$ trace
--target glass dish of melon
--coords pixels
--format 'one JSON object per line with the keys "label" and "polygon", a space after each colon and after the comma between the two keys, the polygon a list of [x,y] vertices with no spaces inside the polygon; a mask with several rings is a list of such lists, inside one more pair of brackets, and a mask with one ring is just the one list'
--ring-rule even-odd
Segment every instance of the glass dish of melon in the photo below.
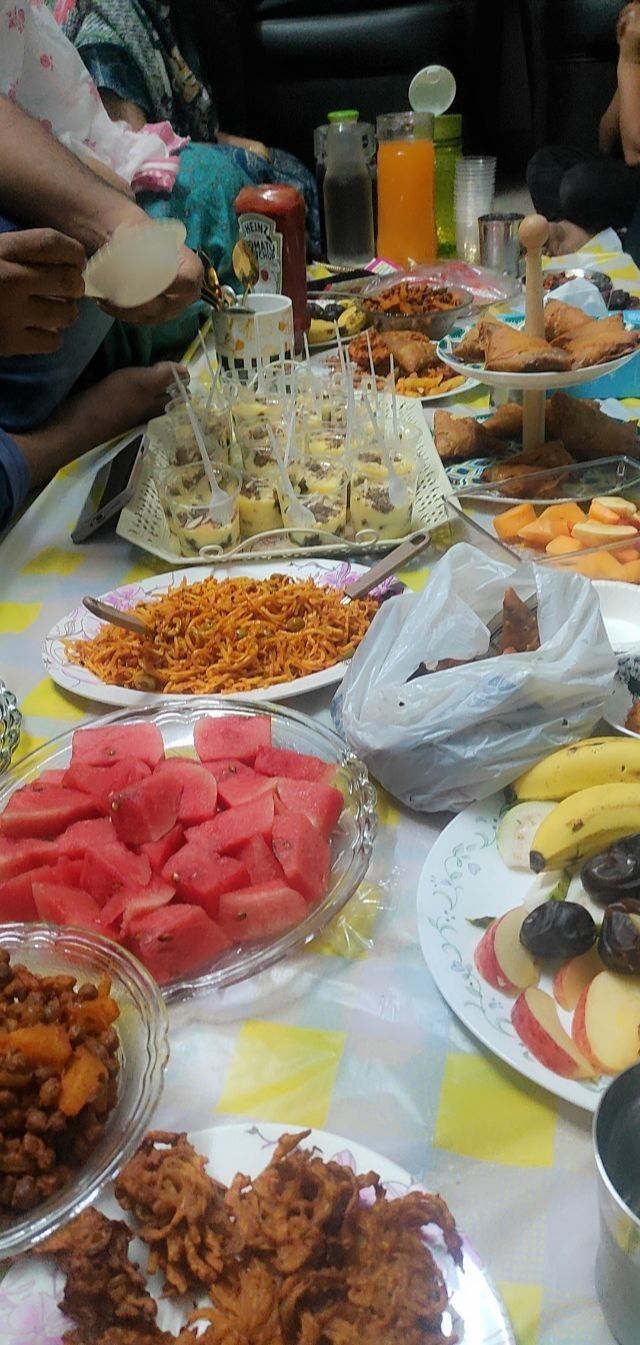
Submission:
{"label": "glass dish of melon", "polygon": [[222,989],[259,973],[311,941],[353,895],[367,872],[376,830],[375,793],[364,766],[335,733],[297,713],[226,698],[202,697],[185,706],[181,698],[135,713],[119,711],[52,740],[27,757],[4,778],[0,795],[0,921],[44,921],[62,928],[75,927],[105,935],[135,955],[161,986],[166,1001]]}

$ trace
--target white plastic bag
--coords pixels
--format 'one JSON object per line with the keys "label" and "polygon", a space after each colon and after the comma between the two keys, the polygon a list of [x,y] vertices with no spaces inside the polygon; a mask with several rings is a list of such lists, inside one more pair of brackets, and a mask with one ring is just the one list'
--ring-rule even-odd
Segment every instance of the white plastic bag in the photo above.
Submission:
{"label": "white plastic bag", "polygon": [[[331,709],[342,732],[376,778],[391,794],[419,811],[458,810],[506,785],[545,753],[585,735],[597,721],[613,684],[617,664],[603,625],[597,593],[589,581],[578,574],[529,565],[512,569],[464,543],[454,546],[436,566],[422,593],[406,593],[384,602],[357,651]],[[511,585],[523,599],[537,590],[541,648],[534,652],[500,656],[408,680],[421,663],[433,664],[442,659],[469,660],[486,653],[489,637],[485,623],[501,609],[505,591]]]}

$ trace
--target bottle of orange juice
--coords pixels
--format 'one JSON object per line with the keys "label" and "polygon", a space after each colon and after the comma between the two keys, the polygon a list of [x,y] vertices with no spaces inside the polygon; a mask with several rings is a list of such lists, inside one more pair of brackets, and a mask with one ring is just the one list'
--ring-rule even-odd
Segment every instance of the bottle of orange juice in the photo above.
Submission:
{"label": "bottle of orange juice", "polygon": [[435,212],[435,158],[433,140],[433,114],[420,112],[402,112],[380,115],[377,120],[378,156],[378,220],[377,251],[379,256],[406,267],[434,261],[437,255],[437,242]]}

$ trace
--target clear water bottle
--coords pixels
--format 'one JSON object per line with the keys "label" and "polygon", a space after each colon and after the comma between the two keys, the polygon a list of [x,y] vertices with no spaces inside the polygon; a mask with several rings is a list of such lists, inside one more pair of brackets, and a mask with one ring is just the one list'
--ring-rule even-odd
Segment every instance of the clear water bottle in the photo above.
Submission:
{"label": "clear water bottle", "polygon": [[348,267],[361,266],[373,259],[375,248],[373,206],[371,177],[362,142],[362,130],[357,122],[346,121],[333,123],[328,128],[326,144],[326,172],[323,187],[327,255],[329,264]]}

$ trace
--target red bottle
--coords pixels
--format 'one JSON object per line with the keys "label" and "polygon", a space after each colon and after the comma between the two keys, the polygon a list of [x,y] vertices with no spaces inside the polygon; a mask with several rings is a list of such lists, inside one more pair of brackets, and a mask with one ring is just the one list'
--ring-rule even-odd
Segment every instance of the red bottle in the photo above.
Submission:
{"label": "red bottle", "polygon": [[280,183],[244,187],[237,196],[234,205],[238,220],[241,237],[253,245],[258,256],[260,275],[255,287],[256,293],[283,293],[292,299],[296,348],[301,349],[303,334],[308,326],[306,292],[305,206],[303,196],[294,188]]}

